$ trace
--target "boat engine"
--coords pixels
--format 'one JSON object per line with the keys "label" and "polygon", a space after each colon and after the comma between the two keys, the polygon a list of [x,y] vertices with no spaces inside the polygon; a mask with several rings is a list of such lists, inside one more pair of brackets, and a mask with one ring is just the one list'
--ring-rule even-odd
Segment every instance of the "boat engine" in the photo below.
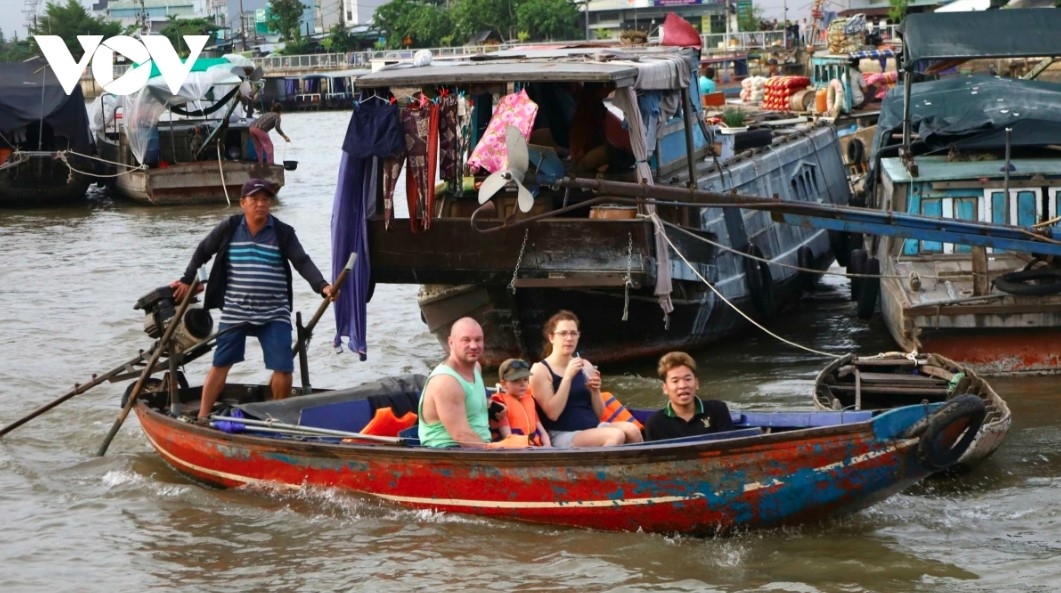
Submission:
{"label": "boat engine", "polygon": [[[162,286],[151,291],[137,300],[134,309],[145,311],[144,330],[150,337],[157,339],[162,338],[166,325],[176,315],[176,306],[171,286]],[[173,335],[172,346],[177,353],[187,350],[209,336],[213,330],[213,321],[208,311],[202,308],[188,308]],[[163,349],[169,349],[171,345],[163,345]]]}

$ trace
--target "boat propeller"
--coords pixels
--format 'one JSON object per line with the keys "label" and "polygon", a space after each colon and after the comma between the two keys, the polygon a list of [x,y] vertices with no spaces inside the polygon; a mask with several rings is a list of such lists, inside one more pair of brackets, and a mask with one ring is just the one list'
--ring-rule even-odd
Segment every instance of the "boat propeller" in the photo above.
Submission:
{"label": "boat propeller", "polygon": [[507,125],[506,132],[507,162],[504,169],[490,174],[483,182],[480,187],[478,199],[480,204],[484,204],[488,201],[500,190],[511,183],[515,184],[517,191],[517,202],[520,211],[526,213],[532,209],[534,202],[534,196],[523,184],[529,167],[528,144],[521,132],[515,126]]}

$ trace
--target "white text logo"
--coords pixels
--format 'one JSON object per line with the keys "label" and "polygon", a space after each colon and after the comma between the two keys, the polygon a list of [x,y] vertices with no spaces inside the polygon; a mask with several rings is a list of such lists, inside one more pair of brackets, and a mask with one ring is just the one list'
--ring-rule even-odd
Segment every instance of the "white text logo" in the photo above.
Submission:
{"label": "white text logo", "polygon": [[[193,65],[209,39],[207,35],[187,35],[183,37],[190,51],[188,59],[182,63],[168,38],[158,35],[147,35],[139,39],[128,36],[114,36],[104,41],[102,36],[92,35],[76,36],[84,51],[81,61],[76,63],[61,36],[35,34],[34,38],[64,91],[69,95],[78,83],[87,66],[91,62],[92,75],[105,91],[117,95],[127,95],[141,90],[147,83],[154,63],[171,93],[176,94],[187,77]],[[114,74],[114,55],[117,52],[139,66],[128,70],[115,81]]]}

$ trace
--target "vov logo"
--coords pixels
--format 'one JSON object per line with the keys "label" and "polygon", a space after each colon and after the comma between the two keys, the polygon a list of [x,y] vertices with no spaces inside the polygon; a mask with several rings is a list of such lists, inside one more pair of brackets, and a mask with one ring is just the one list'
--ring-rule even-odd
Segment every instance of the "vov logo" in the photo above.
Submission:
{"label": "vov logo", "polygon": [[[77,38],[85,53],[77,63],[61,37],[52,35],[35,35],[34,38],[64,91],[69,95],[78,83],[87,66],[91,62],[92,75],[105,91],[117,95],[126,95],[134,93],[145,87],[150,76],[152,62],[156,65],[170,92],[176,94],[186,79],[192,67],[209,39],[207,35],[184,35],[184,40],[190,50],[188,59],[182,62],[167,37],[159,35],[146,35],[138,39],[130,36],[113,36],[104,41],[101,35],[79,35]],[[114,53],[121,54],[139,67],[129,68],[118,80],[114,78]]]}

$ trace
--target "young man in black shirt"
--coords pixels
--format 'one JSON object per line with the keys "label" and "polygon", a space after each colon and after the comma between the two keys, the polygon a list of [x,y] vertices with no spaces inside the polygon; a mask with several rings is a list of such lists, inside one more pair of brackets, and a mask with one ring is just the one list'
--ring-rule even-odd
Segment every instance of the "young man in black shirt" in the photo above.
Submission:
{"label": "young man in black shirt", "polygon": [[699,384],[695,374],[696,365],[692,357],[683,352],[670,352],[659,359],[658,372],[663,383],[662,390],[669,400],[665,407],[651,416],[645,424],[645,441],[651,441],[700,435],[733,429],[733,423],[728,407],[724,402],[716,400],[701,400],[697,395]]}

